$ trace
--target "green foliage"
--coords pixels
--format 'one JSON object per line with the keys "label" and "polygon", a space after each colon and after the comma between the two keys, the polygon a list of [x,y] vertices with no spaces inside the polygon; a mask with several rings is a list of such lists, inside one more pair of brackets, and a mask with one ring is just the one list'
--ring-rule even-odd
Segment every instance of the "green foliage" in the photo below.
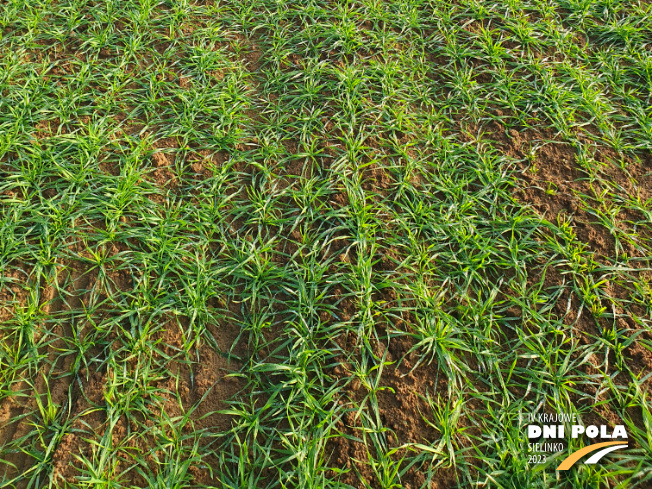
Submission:
{"label": "green foliage", "polygon": [[[649,274],[651,203],[639,162],[652,150],[652,74],[650,6],[644,1],[510,0],[505,2],[430,0],[292,1],[11,0],[0,4],[0,404],[13,422],[0,427],[0,478],[2,487],[227,487],[231,488],[346,487],[346,476],[357,473],[360,487],[403,487],[413,469],[424,474],[423,489],[449,468],[458,487],[647,487],[648,481],[652,419],[648,395],[650,375],[630,363],[634,346],[649,356],[652,295]],[[521,413],[561,410],[588,417],[600,405],[623,420],[636,446],[627,452],[561,475],[553,466],[528,466]],[[521,163],[532,175],[544,170],[536,157],[551,135],[573,147],[583,190],[575,193],[592,225],[614,239],[608,256],[598,256],[577,235],[573,220],[564,214],[545,220],[515,198]],[[439,373],[433,388],[421,395],[423,421],[438,434],[435,440],[398,444],[378,398],[389,391],[386,374],[409,358],[414,372],[428,365]],[[193,388],[208,351],[223,359],[240,389],[225,404],[205,407],[218,381],[189,405],[179,392]],[[490,128],[497,121],[503,131],[532,129],[543,135],[522,151],[525,157],[508,156]],[[333,442],[344,438],[364,445],[364,453],[348,468],[337,465]],[[72,466],[59,467],[57,453],[74,439],[87,448],[73,453]],[[411,343],[403,358],[387,359],[387,347],[397,340]],[[235,324],[239,338],[224,345],[222,332]],[[551,181],[542,193],[560,198],[564,191]],[[598,148],[610,148],[609,164],[595,160]],[[351,414],[357,423],[354,435],[344,427]],[[351,367],[343,377],[332,373],[341,363]],[[616,168],[628,178],[612,178]]]}

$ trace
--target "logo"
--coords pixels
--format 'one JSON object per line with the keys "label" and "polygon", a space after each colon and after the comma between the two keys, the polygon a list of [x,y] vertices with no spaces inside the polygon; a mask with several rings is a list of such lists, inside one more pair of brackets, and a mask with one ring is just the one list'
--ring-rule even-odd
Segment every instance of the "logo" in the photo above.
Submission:
{"label": "logo", "polygon": [[[527,433],[529,442],[528,446],[529,458],[528,463],[540,464],[546,462],[546,453],[552,453],[556,454],[565,451],[564,442],[568,436],[572,439],[577,439],[583,436],[593,440],[597,437],[601,440],[611,440],[594,443],[574,451],[559,464],[556,470],[561,471],[568,470],[585,456],[592,455],[582,463],[589,464],[596,464],[606,455],[614,451],[628,447],[627,434],[624,425],[615,425],[612,430],[608,425],[592,425],[586,426],[579,424],[575,414],[570,415],[563,413],[550,414],[544,413],[536,414],[530,413],[528,417]],[[622,440],[613,440],[617,438],[622,438]]]}
{"label": "logo", "polygon": [[578,450],[573,453],[568,457],[558,466],[556,470],[569,470],[580,458],[601,448],[603,448],[584,462],[586,464],[595,464],[607,454],[611,452],[619,449],[628,447],[628,445],[617,441],[615,442],[605,442],[593,444]]}

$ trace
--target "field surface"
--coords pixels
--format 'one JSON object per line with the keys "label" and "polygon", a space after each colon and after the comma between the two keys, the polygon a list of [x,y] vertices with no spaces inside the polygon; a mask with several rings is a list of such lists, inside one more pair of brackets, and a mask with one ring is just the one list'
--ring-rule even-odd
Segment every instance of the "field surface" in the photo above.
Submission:
{"label": "field surface", "polygon": [[[652,488],[652,7],[647,0],[303,0],[5,0],[0,3],[0,488],[407,488]],[[574,413],[583,424],[625,425],[630,446],[595,465],[580,464],[565,472],[554,470],[564,457],[587,441],[578,439],[542,464],[529,464],[525,413]]]}

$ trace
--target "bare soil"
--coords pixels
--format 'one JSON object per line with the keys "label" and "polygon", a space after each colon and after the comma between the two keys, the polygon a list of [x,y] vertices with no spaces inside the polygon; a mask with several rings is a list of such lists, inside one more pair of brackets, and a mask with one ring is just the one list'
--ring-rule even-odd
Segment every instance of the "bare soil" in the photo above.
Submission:
{"label": "bare soil", "polygon": [[[446,380],[439,370],[436,363],[422,364],[414,369],[417,353],[409,353],[414,344],[410,337],[390,338],[389,343],[378,342],[374,344],[374,354],[391,364],[384,367],[379,384],[381,388],[376,394],[381,426],[387,430],[384,435],[387,449],[391,450],[416,444],[430,445],[441,437],[436,429],[432,410],[426,399],[435,392],[446,393]],[[363,480],[375,488],[381,488],[382,484],[371,467],[369,457],[380,457],[373,444],[364,432],[364,423],[355,413],[362,403],[369,403],[369,391],[355,378],[354,369],[344,356],[340,356],[340,363],[329,372],[338,383],[351,377],[355,379],[344,386],[342,400],[350,410],[335,425],[336,434],[327,444],[326,453],[331,456],[331,466],[345,471],[343,475],[330,474],[341,481],[354,487],[364,487]],[[401,480],[402,488],[413,489],[423,487],[427,480],[428,464],[411,467]],[[457,487],[454,468],[444,467],[438,469],[438,478],[427,486],[431,489],[441,489]],[[355,357],[356,341],[354,335],[348,334],[336,340],[342,349]],[[392,458],[397,462],[408,448],[401,448]],[[348,308],[343,307],[345,316]]]}
{"label": "bare soil", "polygon": [[[112,426],[107,416],[107,386],[112,373],[104,366],[94,372],[82,367],[76,375],[71,371],[73,356],[60,354],[65,350],[65,338],[72,338],[74,326],[82,337],[86,333],[83,326],[63,321],[55,327],[56,340],[49,344],[45,353],[51,366],[48,385],[41,374],[30,384],[27,371],[24,379],[15,384],[13,396],[6,396],[0,406],[0,446],[4,449],[0,457],[8,462],[6,476],[10,479],[33,467],[38,461],[17,450],[6,448],[32,432],[31,421],[39,416],[36,395],[47,406],[47,391],[53,403],[66,411],[69,406],[72,424],[55,448],[52,457],[55,479],[74,483],[84,463],[79,458],[90,458],[99,441],[108,433],[114,446],[120,446],[125,459],[120,467],[124,481],[137,487],[147,487],[147,482],[133,470],[129,470],[130,454],[141,453],[152,470],[156,470],[154,449],[156,445],[154,435],[146,431],[153,422],[121,416]],[[233,374],[243,366],[231,356],[245,358],[246,350],[242,342],[236,342],[241,329],[238,325],[230,323],[209,326],[210,333],[217,344],[219,351],[206,344],[200,344],[193,362],[182,361],[178,355],[183,348],[182,335],[176,321],[167,321],[154,336],[158,346],[152,360],[164,363],[170,375],[155,381],[151,388],[158,396],[159,413],[174,418],[191,411],[190,421],[185,427],[186,433],[205,430],[217,433],[229,429],[231,416],[216,412],[228,408],[226,401],[232,399],[244,388],[244,381]],[[91,301],[90,292],[97,280],[97,273],[79,260],[67,260],[57,275],[57,284],[45,285],[40,293],[44,320],[88,308]],[[9,304],[13,294],[13,303],[24,304],[28,297],[24,288],[17,285],[2,291],[2,304]],[[131,281],[122,270],[108,273],[108,282],[124,290],[129,290]],[[206,480],[209,472],[194,466],[191,474],[198,480]],[[1,311],[3,321],[11,321],[17,311],[4,307]],[[26,282],[27,278],[17,271],[8,273],[16,276],[16,284]],[[90,353],[97,357],[103,353],[95,347]],[[140,433],[144,436],[131,436]]]}

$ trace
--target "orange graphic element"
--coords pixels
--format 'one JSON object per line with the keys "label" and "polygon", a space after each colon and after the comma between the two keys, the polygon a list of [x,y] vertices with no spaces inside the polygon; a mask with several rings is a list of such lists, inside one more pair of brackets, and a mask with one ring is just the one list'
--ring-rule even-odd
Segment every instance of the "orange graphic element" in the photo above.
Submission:
{"label": "orange graphic element", "polygon": [[612,442],[606,442],[594,444],[585,447],[573,453],[565,459],[562,462],[557,468],[556,470],[567,470],[571,468],[580,458],[587,454],[604,447],[616,445],[626,445],[626,442],[620,441],[616,441]]}

